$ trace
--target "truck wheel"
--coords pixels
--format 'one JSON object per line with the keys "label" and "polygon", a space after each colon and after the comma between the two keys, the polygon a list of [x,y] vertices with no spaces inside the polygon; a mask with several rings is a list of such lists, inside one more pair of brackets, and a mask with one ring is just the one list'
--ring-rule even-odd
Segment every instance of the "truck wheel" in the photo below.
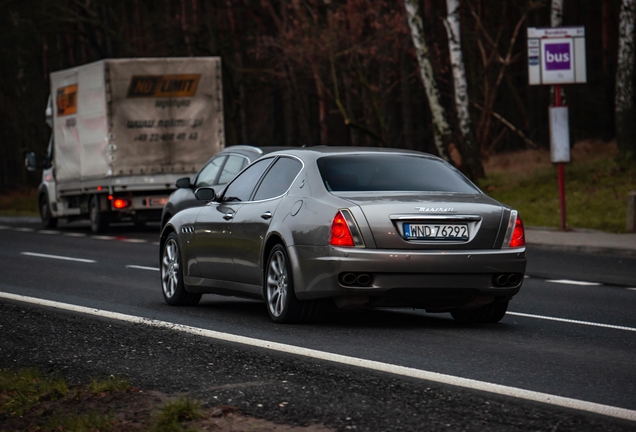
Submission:
{"label": "truck wheel", "polygon": [[42,194],[39,198],[39,207],[42,224],[45,229],[50,229],[56,227],[58,223],[58,219],[52,216],[49,202],[47,194]]}
{"label": "truck wheel", "polygon": [[90,200],[89,214],[91,230],[95,233],[99,233],[104,231],[108,228],[110,221],[110,215],[106,212],[101,212],[99,201],[100,201],[99,196],[95,195]]}

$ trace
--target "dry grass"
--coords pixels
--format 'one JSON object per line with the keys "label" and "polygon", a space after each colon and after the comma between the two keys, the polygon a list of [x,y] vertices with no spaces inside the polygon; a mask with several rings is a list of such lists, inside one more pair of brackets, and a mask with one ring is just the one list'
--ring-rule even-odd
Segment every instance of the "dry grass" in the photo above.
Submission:
{"label": "dry grass", "polygon": [[[615,143],[607,143],[596,141],[583,141],[574,145],[571,151],[571,162],[565,165],[567,227],[575,229],[590,229],[611,232],[625,232],[627,207],[627,195],[632,190],[636,190],[636,165],[617,164],[617,149]],[[479,181],[480,187],[494,198],[520,211],[527,226],[534,226],[559,228],[560,218],[557,167],[550,160],[549,150],[527,150],[523,151],[492,156],[485,164],[486,178]]]}
{"label": "dry grass", "polygon": [[[549,169],[553,167],[550,157],[550,151],[547,149],[529,149],[527,150],[491,155],[484,163],[484,168],[487,175],[506,173],[514,173],[517,175],[530,177],[539,169]],[[618,151],[614,141],[608,143],[600,141],[587,140],[576,143],[571,150],[571,163],[591,162],[595,161],[612,159],[616,158]]]}

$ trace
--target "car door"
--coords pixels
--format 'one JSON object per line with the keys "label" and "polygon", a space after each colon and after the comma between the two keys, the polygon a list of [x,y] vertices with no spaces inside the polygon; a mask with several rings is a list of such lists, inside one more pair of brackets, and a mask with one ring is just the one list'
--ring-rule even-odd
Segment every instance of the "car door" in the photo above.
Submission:
{"label": "car door", "polygon": [[201,276],[207,279],[236,282],[236,276],[233,263],[233,256],[236,248],[233,236],[233,219],[244,203],[249,200],[259,180],[273,159],[269,158],[255,163],[244,171],[230,183],[219,200],[208,203],[198,214],[195,225],[195,233],[193,249]]}
{"label": "car door", "polygon": [[270,224],[280,203],[302,168],[302,163],[297,159],[290,157],[279,157],[267,172],[258,186],[250,201],[243,204],[240,210],[233,219],[232,235],[234,243],[234,264],[238,282],[253,285],[262,286],[262,265],[261,261],[264,244]]}

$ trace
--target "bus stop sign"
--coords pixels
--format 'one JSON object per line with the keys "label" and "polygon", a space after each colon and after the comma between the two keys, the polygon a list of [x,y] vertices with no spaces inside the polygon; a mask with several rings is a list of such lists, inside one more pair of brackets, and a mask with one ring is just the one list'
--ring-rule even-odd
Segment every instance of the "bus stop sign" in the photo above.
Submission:
{"label": "bus stop sign", "polygon": [[558,28],[528,28],[528,68],[530,85],[548,85],[582,83],[587,82],[586,69],[585,32],[584,27],[562,27]]}

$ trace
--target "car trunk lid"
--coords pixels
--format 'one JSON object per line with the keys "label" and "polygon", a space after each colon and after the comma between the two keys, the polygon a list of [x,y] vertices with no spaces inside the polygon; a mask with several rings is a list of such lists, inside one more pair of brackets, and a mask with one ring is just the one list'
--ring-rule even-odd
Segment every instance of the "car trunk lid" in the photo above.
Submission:
{"label": "car trunk lid", "polygon": [[379,192],[371,193],[360,193],[350,192],[336,194],[360,208],[368,226],[364,226],[364,221],[358,221],[363,234],[371,235],[377,248],[385,249],[448,250],[494,249],[500,230],[504,208],[497,202],[483,194],[443,193],[424,193],[420,194]]}

